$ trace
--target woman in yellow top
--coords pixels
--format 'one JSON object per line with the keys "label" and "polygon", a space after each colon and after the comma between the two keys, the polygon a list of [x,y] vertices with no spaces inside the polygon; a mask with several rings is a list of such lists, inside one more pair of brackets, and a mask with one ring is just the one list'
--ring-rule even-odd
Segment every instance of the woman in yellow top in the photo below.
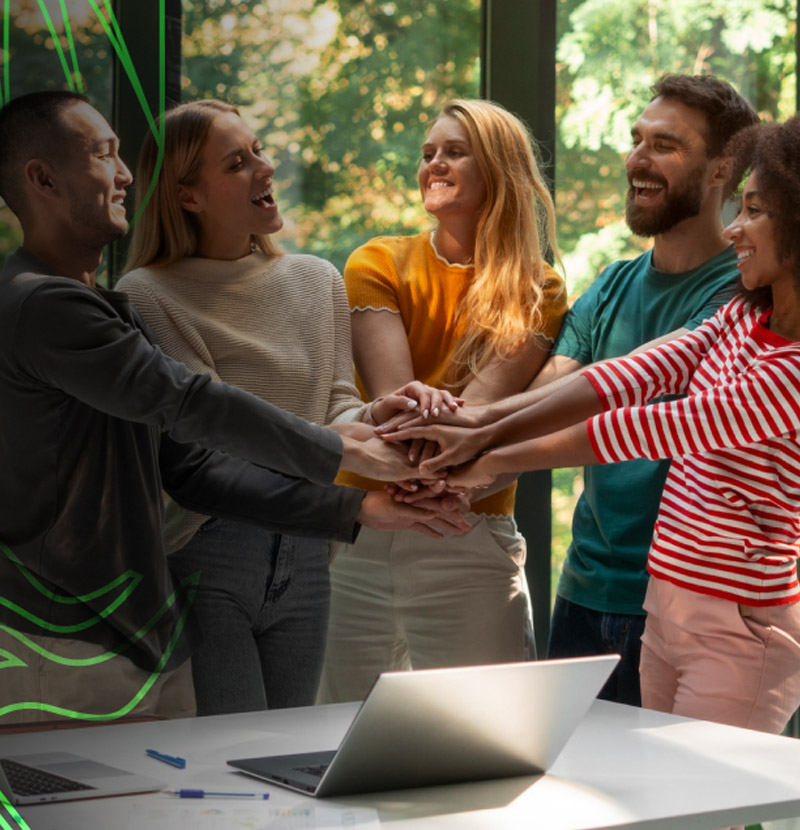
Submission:
{"label": "woman in yellow top", "polygon": [[[415,378],[433,386],[445,386],[473,405],[524,391],[545,362],[567,309],[564,282],[544,260],[548,253],[557,254],[553,203],[536,163],[533,139],[519,119],[490,101],[450,101],[436,118],[423,144],[418,177],[425,209],[438,221],[434,230],[410,237],[377,237],[354,252],[346,263],[345,278],[352,315],[353,348],[360,390],[365,398],[374,399]],[[470,504],[471,532],[457,538],[415,539],[410,533],[363,530],[354,544],[338,547],[331,569],[332,599],[324,670],[318,701],[331,702],[363,698],[380,671],[516,661],[532,655],[532,626],[530,602],[524,575],[525,544],[513,520],[514,484]],[[360,480],[359,485],[377,489],[383,484]]]}

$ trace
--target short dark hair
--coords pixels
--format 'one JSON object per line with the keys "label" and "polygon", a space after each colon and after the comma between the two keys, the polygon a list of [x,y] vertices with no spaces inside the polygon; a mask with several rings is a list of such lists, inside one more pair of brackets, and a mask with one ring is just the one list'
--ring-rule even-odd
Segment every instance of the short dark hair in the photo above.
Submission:
{"label": "short dark hair", "polygon": [[778,260],[790,264],[795,278],[795,283],[800,291],[800,116],[796,115],[785,122],[754,125],[736,134],[724,150],[733,158],[733,171],[728,183],[729,194],[735,191],[748,172],[755,172],[758,177],[758,189],[764,196],[763,205],[775,228],[776,253]]}
{"label": "short dark hair", "polygon": [[89,103],[85,96],[65,90],[54,90],[29,93],[10,100],[0,110],[0,196],[17,216],[24,207],[24,190],[22,184],[22,171],[26,162],[33,158],[43,158],[53,161],[60,159],[65,151],[69,141],[70,131],[61,116],[65,109],[79,102]]}
{"label": "short dark hair", "polygon": [[739,130],[759,122],[757,114],[746,100],[728,83],[712,75],[699,75],[665,74],[652,87],[652,100],[659,97],[676,99],[688,107],[699,110],[705,114],[708,127],[707,142],[707,153],[710,158],[720,156],[728,142]]}

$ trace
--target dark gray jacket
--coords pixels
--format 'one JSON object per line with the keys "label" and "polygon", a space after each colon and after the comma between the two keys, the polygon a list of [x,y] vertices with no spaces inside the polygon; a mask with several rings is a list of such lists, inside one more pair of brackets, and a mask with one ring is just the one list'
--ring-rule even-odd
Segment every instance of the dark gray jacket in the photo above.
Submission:
{"label": "dark gray jacket", "polygon": [[[353,541],[358,530],[355,518],[365,493],[360,490],[331,486],[341,459],[341,438],[235,388],[193,373],[161,352],[143,321],[124,294],[87,286],[73,279],[50,275],[48,268],[21,249],[9,257],[0,275],[0,544],[0,620],[22,630],[87,640],[123,650],[142,668],[154,668],[173,635],[182,604],[172,600],[173,589],[162,544],[162,486],[179,504],[206,514],[252,521],[277,532]],[[173,655],[170,666],[187,656],[184,644]],[[178,600],[186,594],[186,586],[177,588]]]}

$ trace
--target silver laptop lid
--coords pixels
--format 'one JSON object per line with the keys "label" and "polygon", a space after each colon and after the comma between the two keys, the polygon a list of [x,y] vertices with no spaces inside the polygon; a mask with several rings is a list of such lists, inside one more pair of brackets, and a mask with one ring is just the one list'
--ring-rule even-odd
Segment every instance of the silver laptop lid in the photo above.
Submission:
{"label": "silver laptop lid", "polygon": [[315,794],[323,796],[531,774],[545,771],[551,766],[620,658],[617,654],[594,657],[381,674],[354,720]]}

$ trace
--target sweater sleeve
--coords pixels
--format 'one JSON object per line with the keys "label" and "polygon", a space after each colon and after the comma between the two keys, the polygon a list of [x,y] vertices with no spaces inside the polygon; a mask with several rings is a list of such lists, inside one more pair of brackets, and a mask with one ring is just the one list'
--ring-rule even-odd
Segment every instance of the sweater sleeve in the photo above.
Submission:
{"label": "sweater sleeve", "polygon": [[149,278],[141,268],[126,275],[117,283],[116,288],[126,293],[137,308],[145,322],[154,333],[156,341],[166,354],[183,363],[195,373],[209,373],[214,380],[221,380],[216,370],[213,355],[201,338],[195,337],[191,343],[182,334],[179,322],[172,317],[163,301],[149,284]]}
{"label": "sweater sleeve", "polygon": [[360,398],[354,380],[350,316],[348,300],[342,277],[334,267],[330,265],[331,275],[331,299],[333,323],[334,376],[325,423],[343,422],[365,419],[369,407]]}
{"label": "sweater sleeve", "polygon": [[[796,349],[774,351],[750,362],[727,382],[705,385],[698,391],[680,399],[665,401],[646,406],[622,406],[594,417],[587,422],[589,437],[596,455],[601,462],[610,463],[638,458],[662,459],[696,453],[744,447],[784,436],[800,429],[800,352]],[[710,323],[705,323],[693,335],[712,328]],[[683,346],[692,335],[680,339]],[[686,351],[676,346],[672,352]],[[664,391],[680,391],[675,386]]]}
{"label": "sweater sleeve", "polygon": [[717,340],[724,323],[725,315],[723,310],[694,330],[681,337],[638,354],[605,361],[583,370],[582,374],[592,384],[605,409],[642,404],[662,396],[683,394],[700,362]]}

